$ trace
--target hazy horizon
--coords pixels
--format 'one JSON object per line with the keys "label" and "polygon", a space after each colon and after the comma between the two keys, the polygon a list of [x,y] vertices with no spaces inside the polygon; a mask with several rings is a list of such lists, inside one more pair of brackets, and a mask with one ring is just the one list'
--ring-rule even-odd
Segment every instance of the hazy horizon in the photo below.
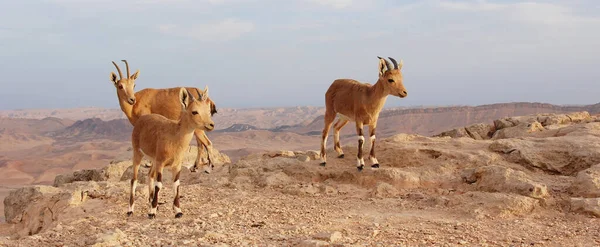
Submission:
{"label": "hazy horizon", "polygon": [[324,107],[324,93],[335,78],[349,78],[372,83],[377,80],[377,56],[404,59],[404,82],[409,94],[407,98],[389,97],[385,107],[476,105],[516,102],[537,102],[561,105],[585,105],[598,103],[600,71],[600,33],[592,30],[600,30],[600,2],[591,0],[571,1],[467,1],[432,0],[416,1],[363,0],[291,0],[286,2],[271,0],[142,0],[128,1],[106,0],[33,0],[29,1],[5,1],[0,12],[0,86],[0,110],[72,108],[87,107],[118,108],[115,90],[109,79],[109,73],[116,70],[110,61],[116,61],[124,69],[121,59],[128,59],[133,73],[137,68],[141,72],[135,89],[209,85],[211,97],[220,108],[261,108],[307,106]]}

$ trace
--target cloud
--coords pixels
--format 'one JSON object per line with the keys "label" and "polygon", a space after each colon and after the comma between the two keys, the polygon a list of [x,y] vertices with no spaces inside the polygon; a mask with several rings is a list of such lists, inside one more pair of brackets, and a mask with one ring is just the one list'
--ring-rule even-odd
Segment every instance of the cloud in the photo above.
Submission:
{"label": "cloud", "polygon": [[438,6],[445,10],[471,12],[489,12],[501,14],[512,20],[532,24],[555,25],[568,25],[590,23],[600,23],[600,18],[594,17],[578,16],[573,9],[567,6],[558,4],[534,2],[524,2],[498,4],[480,0],[478,1],[464,1],[460,2],[438,1]]}
{"label": "cloud", "polygon": [[340,9],[348,7],[353,4],[353,0],[307,0],[307,1],[325,6],[331,7],[333,8]]}
{"label": "cloud", "polygon": [[255,28],[254,23],[235,19],[227,19],[219,22],[200,24],[194,26],[186,27],[168,24],[158,25],[158,31],[164,34],[186,37],[207,42],[217,42],[234,40],[239,38],[243,35],[252,32]]}

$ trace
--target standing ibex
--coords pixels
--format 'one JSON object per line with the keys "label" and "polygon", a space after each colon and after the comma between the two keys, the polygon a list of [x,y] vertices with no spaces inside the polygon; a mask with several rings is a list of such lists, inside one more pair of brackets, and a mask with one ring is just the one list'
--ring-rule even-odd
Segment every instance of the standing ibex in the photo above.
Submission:
{"label": "standing ibex", "polygon": [[[137,184],[137,178],[139,166],[143,157],[148,156],[154,161],[149,172],[149,200],[151,205],[148,217],[155,218],[158,201],[158,196],[159,192],[162,187],[162,180],[163,168],[170,167],[173,175],[173,182],[175,197],[173,203],[173,207],[176,213],[174,217],[179,218],[183,215],[179,206],[179,180],[182,163],[183,155],[190,142],[195,130],[200,129],[209,131],[214,129],[214,123],[211,119],[210,110],[210,104],[208,100],[208,88],[207,86],[202,94],[196,89],[199,96],[197,100],[186,88],[180,88],[179,94],[180,110],[180,116],[178,120],[172,120],[158,114],[147,114],[142,116],[135,122],[132,134],[133,162],[133,176],[131,180],[131,186],[128,216],[133,215],[135,191]],[[156,184],[154,187],[154,180],[156,180]]]}
{"label": "standing ibex", "polygon": [[357,167],[360,172],[364,167],[364,162],[362,150],[363,146],[365,140],[363,136],[363,125],[368,125],[370,130],[370,139],[371,143],[370,158],[373,168],[378,168],[379,164],[375,156],[375,132],[379,114],[384,105],[388,95],[398,96],[401,98],[407,97],[407,91],[403,84],[403,78],[401,70],[403,64],[402,59],[399,64],[392,58],[389,58],[393,64],[393,70],[390,63],[383,58],[379,57],[379,78],[374,85],[363,83],[350,79],[339,79],[334,81],[325,94],[325,100],[326,110],[324,120],[324,128],[322,133],[321,150],[321,166],[326,166],[326,143],[329,130],[337,114],[341,116],[334,126],[334,148],[338,154],[338,158],[343,158],[344,154],[341,148],[339,137],[340,130],[350,121],[355,122],[358,136],[358,144]]}
{"label": "standing ibex", "polygon": [[[122,110],[132,125],[143,115],[153,113],[161,115],[173,120],[179,119],[180,113],[180,104],[178,101],[179,88],[155,89],[148,88],[137,92],[134,95],[135,81],[139,75],[139,69],[131,76],[128,64],[126,60],[121,60],[125,63],[127,71],[127,77],[124,78],[122,73],[118,65],[114,61],[112,62],[116,68],[120,78],[118,79],[115,73],[111,71],[110,78],[116,88],[120,106]],[[197,157],[194,164],[193,170],[197,169],[199,165],[205,165],[203,158],[203,154],[205,147],[207,151],[208,165],[205,168],[205,172],[209,173],[212,166],[210,146],[213,145],[206,135],[204,131],[199,129],[195,133],[198,149]],[[207,98],[210,104],[211,110],[211,115],[217,113],[215,105],[211,99]],[[192,92],[194,91],[198,92],[196,88],[186,87],[187,90]],[[198,98],[202,96],[197,95]]]}

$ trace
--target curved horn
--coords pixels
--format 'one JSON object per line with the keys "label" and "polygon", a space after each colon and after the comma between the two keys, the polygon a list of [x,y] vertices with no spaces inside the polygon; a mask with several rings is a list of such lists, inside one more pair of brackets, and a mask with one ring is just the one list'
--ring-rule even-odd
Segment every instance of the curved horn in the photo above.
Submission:
{"label": "curved horn", "polygon": [[127,76],[127,78],[130,78],[130,68],[129,70],[128,62],[125,60],[120,60],[126,64]]}
{"label": "curved horn", "polygon": [[190,99],[190,103],[191,102],[195,100],[195,97],[191,94],[187,88],[185,88],[186,91]]}
{"label": "curved horn", "polygon": [[378,56],[379,59],[383,59],[385,61],[386,65],[388,68],[389,71],[391,69],[391,65],[389,61],[384,58]]}
{"label": "curved horn", "polygon": [[394,66],[394,69],[398,69],[398,64],[396,60],[391,57],[388,57],[392,62]]}
{"label": "curved horn", "polygon": [[113,61],[112,62],[113,64],[116,68],[118,72],[120,79],[123,79],[123,75],[120,69],[117,64]]}
{"label": "curved horn", "polygon": [[202,95],[198,89],[199,88],[195,88],[197,93],[198,93],[199,98],[197,99],[202,100]]}

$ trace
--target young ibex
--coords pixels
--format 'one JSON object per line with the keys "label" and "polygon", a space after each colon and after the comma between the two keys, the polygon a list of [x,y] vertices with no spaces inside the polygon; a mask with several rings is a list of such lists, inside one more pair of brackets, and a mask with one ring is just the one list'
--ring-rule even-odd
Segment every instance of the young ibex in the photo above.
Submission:
{"label": "young ibex", "polygon": [[343,158],[344,154],[341,148],[339,137],[340,130],[350,121],[355,122],[358,139],[357,167],[360,172],[364,167],[364,162],[362,150],[363,146],[365,140],[363,136],[363,125],[368,125],[370,130],[370,139],[371,143],[370,158],[372,164],[372,168],[379,168],[379,163],[375,156],[375,132],[379,114],[383,107],[388,95],[398,96],[401,98],[407,97],[407,91],[403,84],[403,78],[401,70],[403,64],[402,59],[399,64],[393,58],[389,57],[393,65],[383,58],[379,57],[379,78],[375,85],[360,82],[350,79],[339,79],[334,81],[325,94],[325,100],[326,110],[324,120],[324,128],[322,133],[321,150],[321,166],[326,166],[326,143],[329,131],[336,115],[340,115],[340,117],[334,126],[334,148],[338,154],[338,158]]}
{"label": "young ibex", "polygon": [[[179,206],[179,180],[183,156],[196,129],[201,129],[209,131],[214,129],[214,123],[211,119],[210,110],[210,104],[208,101],[208,87],[206,87],[203,93],[197,92],[200,96],[197,100],[186,88],[180,88],[179,95],[179,100],[181,105],[180,116],[179,120],[172,120],[158,114],[147,114],[142,116],[135,122],[132,134],[133,162],[133,176],[131,180],[131,186],[128,216],[133,215],[135,190],[137,185],[137,178],[139,166],[144,155],[149,157],[154,161],[149,172],[149,192],[150,210],[148,216],[150,218],[155,218],[158,201],[158,196],[159,192],[162,187],[162,180],[163,168],[170,167],[173,175],[173,185],[175,196],[173,203],[173,207],[176,213],[174,217],[179,218],[183,215]],[[153,184],[156,179],[156,185]]]}
{"label": "young ibex", "polygon": [[[111,71],[110,78],[116,88],[120,106],[122,110],[132,125],[143,115],[153,113],[161,115],[173,120],[179,119],[180,115],[180,104],[178,101],[179,88],[155,89],[148,88],[137,92],[134,95],[135,81],[139,75],[139,69],[131,76],[128,64],[126,60],[121,60],[125,63],[127,71],[127,77],[124,77],[119,67],[114,61],[112,62],[116,68],[119,75],[119,80],[115,73]],[[195,171],[199,166],[203,166],[208,163],[205,167],[205,172],[209,173],[212,166],[210,148],[212,144],[204,131],[199,129],[195,131],[195,135],[198,146],[198,153],[192,170]],[[214,102],[211,99],[207,98],[210,104],[212,116],[217,112]],[[205,147],[207,151],[207,162],[204,161],[203,154]],[[195,91],[198,92],[197,88],[187,87],[185,88],[191,92]],[[200,97],[200,94],[194,97]]]}

